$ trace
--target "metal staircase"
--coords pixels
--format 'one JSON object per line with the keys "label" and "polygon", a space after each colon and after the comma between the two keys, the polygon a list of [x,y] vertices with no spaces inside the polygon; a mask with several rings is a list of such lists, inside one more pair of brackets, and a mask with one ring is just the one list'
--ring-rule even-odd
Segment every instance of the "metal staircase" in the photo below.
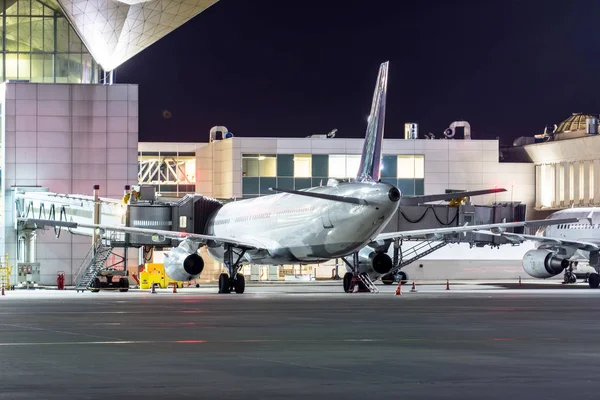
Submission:
{"label": "metal staircase", "polygon": [[364,273],[359,273],[354,275],[350,283],[349,290],[350,294],[354,292],[354,288],[357,287],[359,292],[365,292],[378,293],[379,289],[375,285],[368,275]]}
{"label": "metal staircase", "polygon": [[112,251],[112,247],[106,244],[100,239],[89,251],[80,268],[80,271],[75,288],[79,292],[88,289],[102,268],[104,267],[105,263]]}
{"label": "metal staircase", "polygon": [[429,241],[427,240],[416,245],[407,250],[400,255],[400,261],[395,268],[392,269],[391,273],[393,273],[400,269],[429,254],[449,244],[445,241],[437,242]]}

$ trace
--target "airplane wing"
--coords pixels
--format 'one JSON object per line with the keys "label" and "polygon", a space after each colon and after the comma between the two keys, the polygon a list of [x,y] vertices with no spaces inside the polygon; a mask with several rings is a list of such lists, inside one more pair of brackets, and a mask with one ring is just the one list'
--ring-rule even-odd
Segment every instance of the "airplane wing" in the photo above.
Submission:
{"label": "airplane wing", "polygon": [[508,228],[523,227],[530,227],[574,223],[578,222],[579,218],[567,218],[563,219],[553,219],[526,221],[513,222],[489,224],[475,225],[467,225],[443,228],[424,229],[418,230],[403,231],[384,233],[379,234],[373,241],[381,241],[393,239],[422,239],[427,238],[435,240],[441,239],[447,235],[462,233],[486,231],[489,232],[494,230],[501,231]]}
{"label": "airplane wing", "polygon": [[191,240],[205,244],[210,241],[220,243],[227,243],[239,248],[250,250],[259,250],[264,249],[262,245],[258,243],[252,243],[248,238],[241,241],[234,238],[218,236],[191,233],[163,230],[149,229],[109,225],[80,223],[64,221],[59,221],[43,219],[23,218],[17,219],[20,222],[35,224],[39,227],[51,226],[52,227],[63,227],[68,229],[81,228],[98,229],[104,231],[108,231],[135,234],[141,234],[158,238],[157,242],[162,242],[165,238],[169,238],[179,240]]}
{"label": "airplane wing", "polygon": [[600,246],[594,243],[560,238],[539,236],[533,235],[509,233],[506,232],[502,233],[497,233],[489,231],[481,231],[477,233],[493,236],[504,237],[511,242],[516,243],[521,243],[527,240],[535,241],[547,246],[560,246],[571,247],[585,251],[592,251],[599,250]]}

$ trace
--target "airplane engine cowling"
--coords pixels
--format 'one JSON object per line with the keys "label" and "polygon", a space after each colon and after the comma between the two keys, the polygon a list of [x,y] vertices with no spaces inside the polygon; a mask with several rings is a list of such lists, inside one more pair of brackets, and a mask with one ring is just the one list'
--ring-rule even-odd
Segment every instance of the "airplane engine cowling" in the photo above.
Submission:
{"label": "airplane engine cowling", "polygon": [[526,253],[523,258],[523,267],[525,272],[529,275],[536,278],[549,278],[559,274],[565,270],[569,264],[568,260],[555,255],[555,253],[551,251],[542,249],[537,249],[535,250],[531,250]]}
{"label": "airplane engine cowling", "polygon": [[358,271],[370,274],[374,272],[381,275],[388,273],[392,268],[392,260],[388,254],[380,252],[377,252],[370,248],[366,247],[359,251],[359,266]]}
{"label": "airplane engine cowling", "polygon": [[177,247],[165,254],[164,266],[166,275],[173,280],[186,282],[198,278],[203,270],[204,266],[204,261],[197,251],[198,245],[184,241]]}

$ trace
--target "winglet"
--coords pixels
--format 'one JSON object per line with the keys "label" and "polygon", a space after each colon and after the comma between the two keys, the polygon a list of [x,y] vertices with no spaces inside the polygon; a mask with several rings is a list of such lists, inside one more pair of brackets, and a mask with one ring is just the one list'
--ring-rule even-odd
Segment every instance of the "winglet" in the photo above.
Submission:
{"label": "winglet", "polygon": [[381,154],[382,150],[384,132],[386,101],[389,60],[381,64],[373,97],[371,110],[368,118],[368,122],[359,169],[356,178],[356,182],[367,181],[378,181],[380,177]]}
{"label": "winglet", "polygon": [[593,222],[592,218],[593,216],[594,211],[592,210],[585,219],[590,223],[588,224],[592,224]]}

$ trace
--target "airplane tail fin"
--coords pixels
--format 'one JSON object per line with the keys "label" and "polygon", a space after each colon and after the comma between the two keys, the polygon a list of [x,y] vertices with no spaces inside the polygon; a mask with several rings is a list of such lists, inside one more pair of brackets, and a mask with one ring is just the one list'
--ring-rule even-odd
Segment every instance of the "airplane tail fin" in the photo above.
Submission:
{"label": "airplane tail fin", "polygon": [[368,118],[368,122],[360,165],[356,178],[357,182],[366,181],[378,181],[380,177],[381,154],[383,142],[385,118],[386,98],[389,60],[381,64],[373,97],[371,110]]}

